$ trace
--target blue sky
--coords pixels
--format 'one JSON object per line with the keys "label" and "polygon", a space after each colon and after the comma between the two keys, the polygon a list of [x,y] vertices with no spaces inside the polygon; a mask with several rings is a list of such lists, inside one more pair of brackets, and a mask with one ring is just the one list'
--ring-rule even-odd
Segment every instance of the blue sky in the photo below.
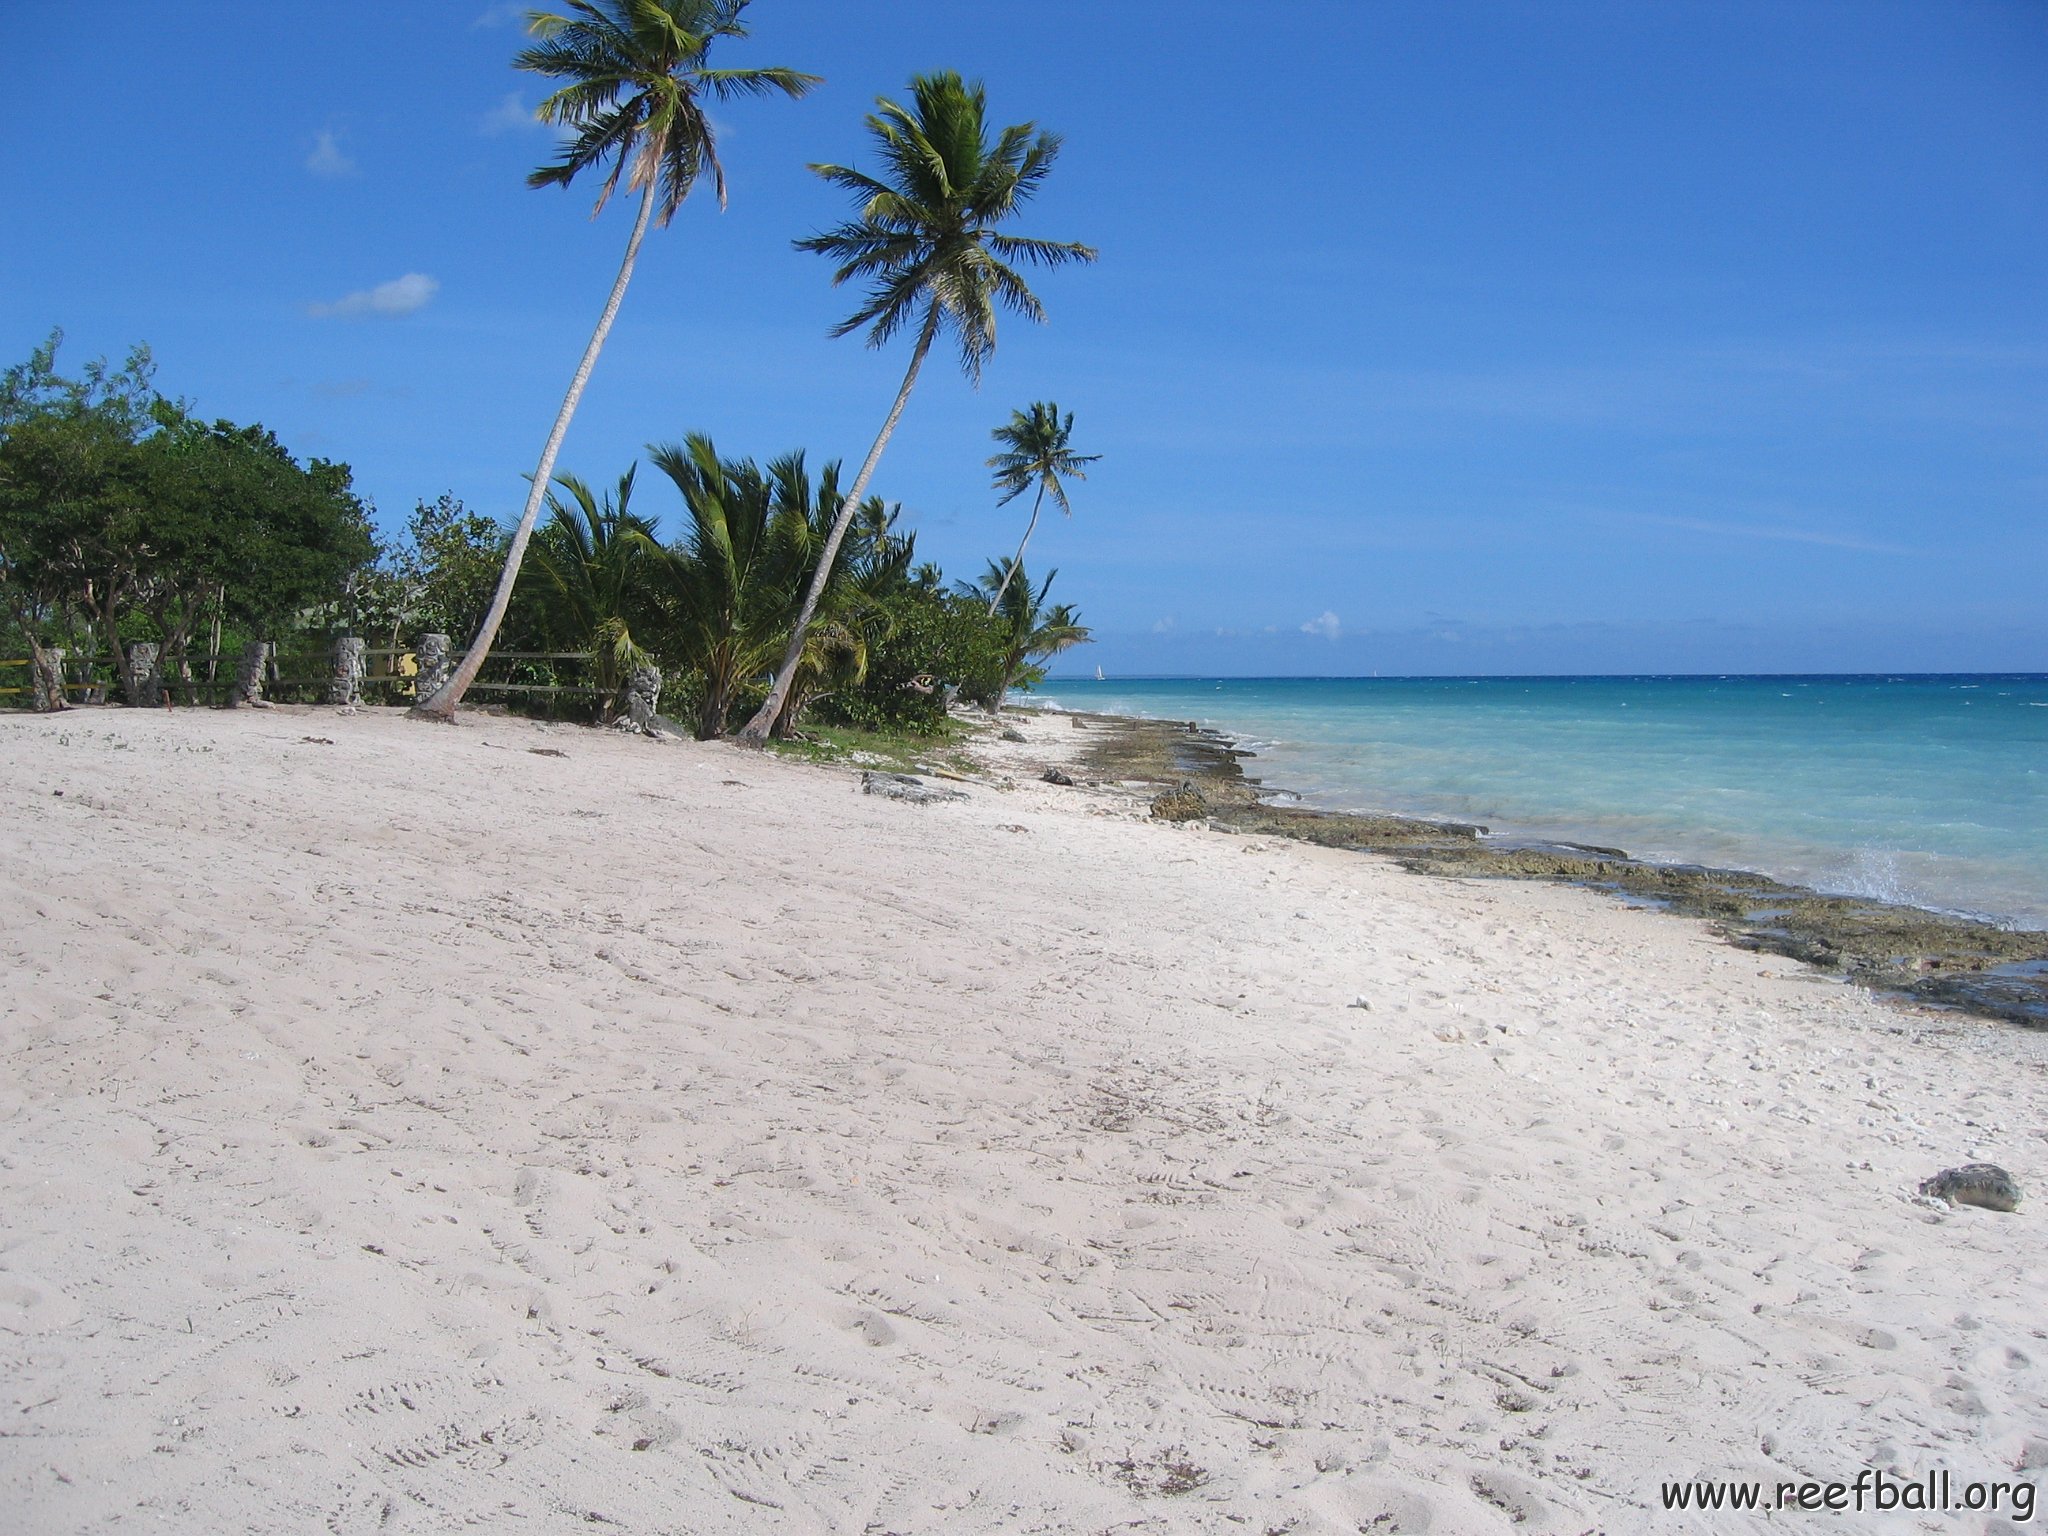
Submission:
{"label": "blue sky", "polygon": [[[963,576],[1014,543],[1024,513],[987,490],[988,429],[1036,398],[1076,412],[1078,445],[1106,457],[1032,545],[1100,638],[1081,658],[1115,674],[2048,668],[2048,7],[2035,0],[1387,3],[1046,0],[1010,9],[941,0],[757,0],[732,62],[783,63],[828,77],[811,99],[720,108],[732,206],[702,196],[653,237],[562,459],[589,480],[610,479],[653,442],[704,429],[729,453],[859,459],[906,359],[825,336],[852,301],[790,239],[837,221],[844,204],[804,163],[863,158],[862,112],[921,69],[981,76],[999,122],[1033,118],[1067,136],[1063,161],[1019,230],[1099,245],[1100,264],[1042,280],[1050,325],[1007,324],[979,393],[943,367],[928,372],[876,482],[919,530],[921,552]],[[446,489],[492,515],[511,516],[628,234],[623,207],[589,220],[590,194],[524,188],[551,139],[526,119],[538,85],[510,69],[522,7],[467,0],[336,6],[116,4],[32,7],[10,21],[12,153],[0,163],[0,354],[12,361],[61,324],[71,364],[148,340],[164,386],[210,414],[269,424],[299,453],[346,459],[389,523]],[[643,511],[673,513],[666,482],[644,475]]]}

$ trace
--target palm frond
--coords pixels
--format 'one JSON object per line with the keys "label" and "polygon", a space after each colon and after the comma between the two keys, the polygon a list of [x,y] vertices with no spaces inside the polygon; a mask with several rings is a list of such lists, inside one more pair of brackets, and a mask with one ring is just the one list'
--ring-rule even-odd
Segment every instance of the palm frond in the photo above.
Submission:
{"label": "palm frond", "polygon": [[784,68],[762,68],[738,70],[700,70],[696,72],[698,81],[721,100],[732,100],[744,97],[768,96],[778,91],[792,99],[799,99],[824,81],[822,77]]}
{"label": "palm frond", "polygon": [[1031,264],[1050,268],[1064,265],[1070,262],[1093,262],[1100,254],[1096,248],[1077,242],[1057,242],[989,233],[986,237],[987,248],[1006,261],[1022,260]]}
{"label": "palm frond", "polygon": [[865,329],[869,345],[881,346],[917,316],[936,312],[953,332],[963,372],[976,381],[996,347],[998,306],[1040,322],[1045,309],[1010,262],[1050,267],[1095,258],[1088,246],[1001,234],[986,226],[1009,217],[1036,192],[1058,154],[1060,139],[1028,122],[989,135],[984,87],[949,72],[914,76],[908,105],[880,97],[866,124],[881,169],[877,174],[834,163],[814,164],[812,172],[857,200],[857,216],[845,225],[795,241],[796,248],[834,259],[834,283],[865,282],[865,302],[831,330],[835,337]]}
{"label": "palm frond", "polygon": [[869,303],[832,329],[830,333],[835,339],[865,326],[869,328],[868,345],[879,348],[909,322],[927,293],[921,269],[913,269],[897,274],[876,290]]}
{"label": "palm frond", "polygon": [[582,172],[602,164],[606,169],[592,213],[600,212],[623,180],[635,191],[658,185],[658,223],[671,222],[701,175],[710,174],[722,208],[727,194],[714,129],[699,101],[706,94],[721,100],[778,93],[798,99],[820,79],[788,68],[710,69],[704,63],[714,40],[748,35],[742,19],[748,0],[562,0],[562,12],[530,12],[528,26],[533,42],[515,56],[515,66],[565,83],[542,100],[540,118],[570,130],[559,159],[528,174],[529,186],[570,185]]}

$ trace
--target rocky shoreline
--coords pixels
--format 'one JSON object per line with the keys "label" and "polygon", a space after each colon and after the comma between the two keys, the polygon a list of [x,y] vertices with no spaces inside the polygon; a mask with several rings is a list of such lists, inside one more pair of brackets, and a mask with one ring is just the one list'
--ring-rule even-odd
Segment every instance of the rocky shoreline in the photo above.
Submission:
{"label": "rocky shoreline", "polygon": [[1618,849],[1493,838],[1484,826],[1383,814],[1342,813],[1269,803],[1275,791],[1244,771],[1245,753],[1224,736],[1190,723],[1075,712],[1068,717],[1090,735],[1079,762],[1089,777],[1160,791],[1190,784],[1203,800],[1203,819],[1217,831],[1267,835],[1387,855],[1412,872],[1444,876],[1531,879],[1587,886],[1628,901],[1706,920],[1733,945],[1795,958],[1856,984],[2032,1028],[2048,1030],[2048,932],[2006,930],[1986,922],[1868,899],[1829,895],[1753,872],[1638,860]]}

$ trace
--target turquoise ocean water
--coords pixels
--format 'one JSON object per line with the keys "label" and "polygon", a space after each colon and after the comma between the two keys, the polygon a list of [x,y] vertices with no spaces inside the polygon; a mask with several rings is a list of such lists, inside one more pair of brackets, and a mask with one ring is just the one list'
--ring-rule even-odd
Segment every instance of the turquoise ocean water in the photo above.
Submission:
{"label": "turquoise ocean water", "polygon": [[1039,697],[1064,708],[1192,720],[1229,734],[1256,754],[1245,770],[1314,807],[1397,812],[1485,823],[1498,835],[1620,846],[1638,857],[1751,869],[1816,888],[1986,916],[2025,928],[2048,928],[2048,674],[2017,675],[1345,679],[1054,679]]}

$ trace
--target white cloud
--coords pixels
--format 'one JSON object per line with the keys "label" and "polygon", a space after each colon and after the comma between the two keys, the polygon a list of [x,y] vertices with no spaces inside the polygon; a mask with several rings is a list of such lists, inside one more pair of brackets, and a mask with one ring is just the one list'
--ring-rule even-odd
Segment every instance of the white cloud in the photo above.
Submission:
{"label": "white cloud", "polygon": [[1301,624],[1300,629],[1304,633],[1319,635],[1332,642],[1339,638],[1341,627],[1339,618],[1334,612],[1326,610],[1319,616]]}
{"label": "white cloud", "polygon": [[1177,626],[1177,620],[1172,616],[1166,616],[1155,621],[1151,628],[1153,634],[1165,634],[1173,631]]}
{"label": "white cloud", "polygon": [[368,289],[353,292],[332,303],[315,303],[309,306],[309,313],[315,317],[401,317],[415,313],[433,299],[441,286],[435,278],[421,273],[410,273]]}
{"label": "white cloud", "polygon": [[547,126],[536,117],[533,108],[525,104],[518,92],[508,92],[495,107],[481,117],[479,127],[484,134],[494,136],[516,131],[543,129]]}
{"label": "white cloud", "polygon": [[487,29],[510,23],[524,23],[527,13],[532,7],[523,3],[501,3],[489,5],[472,23],[472,29]]}
{"label": "white cloud", "polygon": [[305,168],[315,175],[333,178],[355,175],[357,169],[356,162],[339,145],[337,136],[332,130],[322,130],[317,137],[315,147],[304,162]]}

